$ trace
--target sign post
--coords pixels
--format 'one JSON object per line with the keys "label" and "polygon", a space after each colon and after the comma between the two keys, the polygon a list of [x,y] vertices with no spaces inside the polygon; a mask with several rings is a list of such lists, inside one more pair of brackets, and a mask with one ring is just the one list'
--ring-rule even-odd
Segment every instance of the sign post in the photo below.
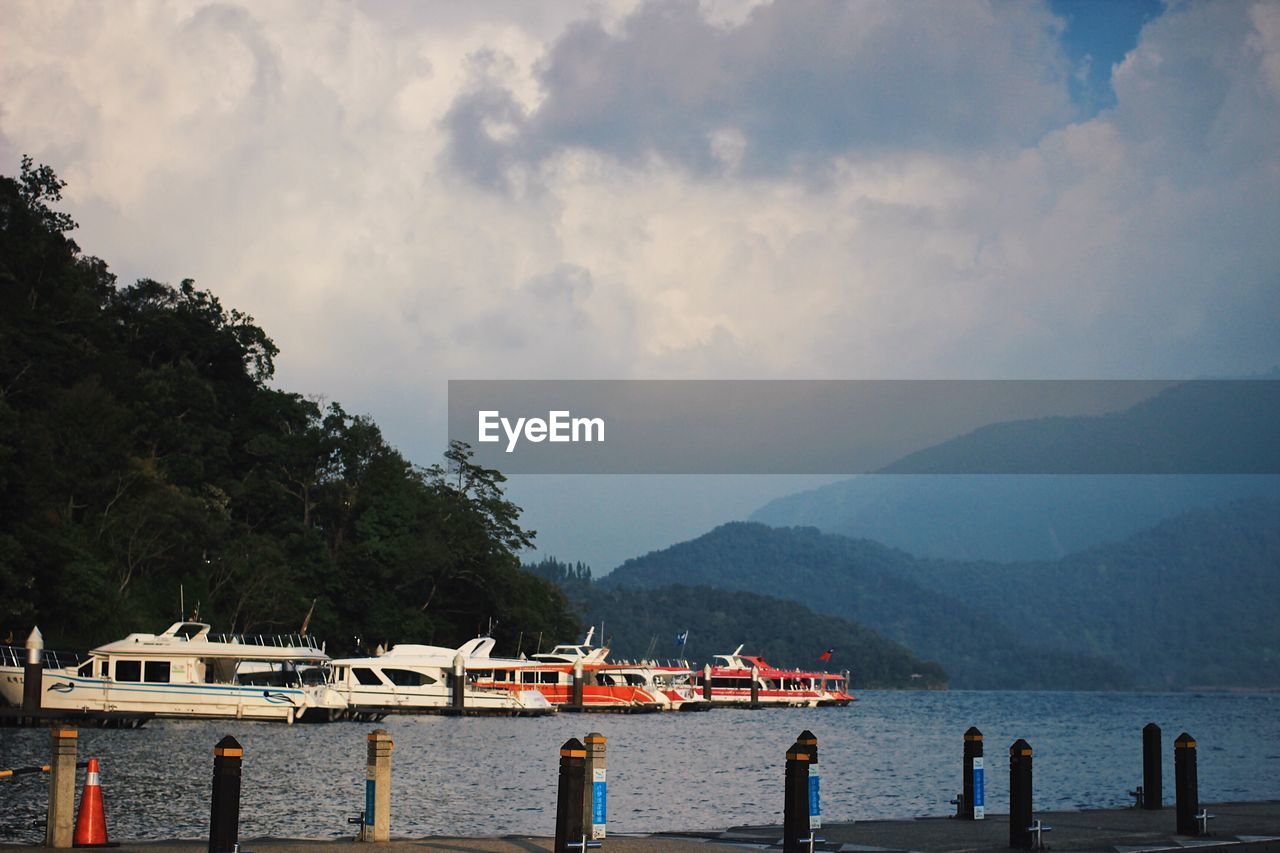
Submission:
{"label": "sign post", "polygon": [[975,756],[973,760],[972,776],[973,790],[972,810],[973,820],[983,820],[985,816],[984,769],[984,760],[982,756]]}

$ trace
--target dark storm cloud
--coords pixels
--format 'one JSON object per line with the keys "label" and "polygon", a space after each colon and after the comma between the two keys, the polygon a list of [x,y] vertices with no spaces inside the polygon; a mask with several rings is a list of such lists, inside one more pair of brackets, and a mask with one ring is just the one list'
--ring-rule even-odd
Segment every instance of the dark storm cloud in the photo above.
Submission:
{"label": "dark storm cloud", "polygon": [[[989,3],[859,3],[791,2],[758,7],[741,25],[725,28],[707,22],[694,2],[651,2],[641,7],[612,33],[596,20],[575,24],[553,44],[536,71],[544,99],[527,115],[508,91],[494,84],[458,98],[447,118],[448,156],[457,169],[490,186],[514,163],[537,163],[567,148],[591,149],[628,163],[656,155],[699,173],[723,172],[729,165],[716,149],[716,134],[731,133],[744,144],[740,167],[754,173],[781,173],[848,152],[986,150],[1028,144],[1071,115],[1066,82],[1071,71],[1057,41],[1059,21],[1039,5],[1001,7],[997,13]],[[500,125],[507,131],[498,137],[485,130]]]}

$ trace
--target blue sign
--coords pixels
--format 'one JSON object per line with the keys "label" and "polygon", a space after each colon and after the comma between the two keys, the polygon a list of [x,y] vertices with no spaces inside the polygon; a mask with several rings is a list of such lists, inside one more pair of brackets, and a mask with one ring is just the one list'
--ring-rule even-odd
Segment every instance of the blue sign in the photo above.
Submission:
{"label": "blue sign", "polygon": [[364,819],[365,826],[373,826],[375,821],[375,796],[376,782],[372,779],[366,779],[366,799]]}
{"label": "blue sign", "polygon": [[975,820],[983,820],[985,815],[984,794],[984,770],[982,757],[974,757],[973,762],[973,814]]}
{"label": "blue sign", "polygon": [[605,837],[607,818],[607,790],[606,769],[598,768],[593,770],[592,793],[592,839],[600,839]]}
{"label": "blue sign", "polygon": [[811,829],[821,828],[820,779],[817,763],[811,763],[809,767],[809,821]]}

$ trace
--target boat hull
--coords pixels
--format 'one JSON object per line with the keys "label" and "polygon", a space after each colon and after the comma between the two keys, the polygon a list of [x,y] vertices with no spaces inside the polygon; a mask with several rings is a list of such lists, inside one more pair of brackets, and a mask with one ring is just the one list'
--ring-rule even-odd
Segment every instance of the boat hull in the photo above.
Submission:
{"label": "boat hull", "polygon": [[[220,718],[293,722],[319,722],[337,718],[346,705],[342,701],[324,701],[316,688],[282,687],[224,684],[159,684],[120,682],[83,676],[63,670],[45,669],[42,673],[41,705],[45,709],[59,711],[89,711],[151,714],[157,717],[196,718]],[[0,693],[8,704],[21,705],[23,690],[23,671],[19,667],[0,667]]]}

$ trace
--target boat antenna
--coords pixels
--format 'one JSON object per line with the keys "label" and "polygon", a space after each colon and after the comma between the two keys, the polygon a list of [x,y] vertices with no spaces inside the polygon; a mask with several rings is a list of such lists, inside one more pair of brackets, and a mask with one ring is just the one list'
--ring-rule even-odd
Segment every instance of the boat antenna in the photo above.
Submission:
{"label": "boat antenna", "polygon": [[517,659],[521,654],[523,635],[522,629],[519,633],[517,647]]}
{"label": "boat antenna", "polygon": [[649,659],[653,658],[658,640],[658,636],[656,634],[651,637],[650,642],[646,650],[644,657],[645,659]]}
{"label": "boat antenna", "polygon": [[300,632],[299,632],[302,636],[306,636],[308,631],[309,623],[313,615],[317,599],[313,598],[309,609],[301,625]]}
{"label": "boat antenna", "polygon": [[184,586],[180,583],[180,621],[186,621],[186,617],[184,591]]}
{"label": "boat antenna", "polygon": [[534,654],[537,654],[540,650],[541,643],[542,637],[542,632],[540,631],[538,635],[537,646]]}

